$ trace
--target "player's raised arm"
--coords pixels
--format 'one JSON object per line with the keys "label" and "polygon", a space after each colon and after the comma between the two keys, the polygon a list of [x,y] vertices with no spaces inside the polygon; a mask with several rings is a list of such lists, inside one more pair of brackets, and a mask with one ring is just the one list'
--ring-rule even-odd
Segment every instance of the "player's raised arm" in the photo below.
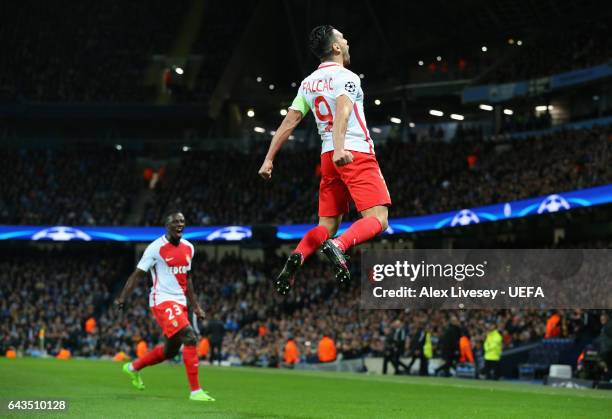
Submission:
{"label": "player's raised arm", "polygon": [[129,277],[123,289],[118,297],[115,302],[115,306],[120,309],[123,309],[126,298],[131,295],[138,282],[142,281],[146,276],[146,272],[138,268],[137,267]]}
{"label": "player's raised arm", "polygon": [[191,274],[188,274],[187,283],[186,295],[188,302],[189,306],[191,307],[193,311],[199,319],[204,319],[205,315],[204,311],[199,304],[194,288],[193,283],[193,279]]}
{"label": "player's raised arm", "polygon": [[353,161],[353,156],[351,152],[344,149],[345,137],[347,131],[349,119],[353,109],[353,103],[349,97],[345,95],[341,95],[336,98],[336,110],[333,127],[332,136],[334,146],[333,161],[337,166],[343,166]]}
{"label": "player's raised arm", "polygon": [[280,149],[289,138],[295,128],[296,128],[303,118],[302,112],[290,108],[287,114],[273,136],[270,146],[264,161],[258,173],[264,180],[269,180],[271,177],[273,166],[273,160]]}

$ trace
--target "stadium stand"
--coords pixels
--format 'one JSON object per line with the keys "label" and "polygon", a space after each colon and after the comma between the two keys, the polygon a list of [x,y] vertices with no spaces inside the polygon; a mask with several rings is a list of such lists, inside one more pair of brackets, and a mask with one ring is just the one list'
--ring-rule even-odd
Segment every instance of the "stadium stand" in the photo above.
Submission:
{"label": "stadium stand", "polygon": [[[226,330],[223,346],[223,359],[239,365],[266,366],[279,366],[283,345],[289,336],[294,337],[304,361],[316,362],[316,357],[309,356],[316,350],[316,344],[324,333],[332,337],[343,359],[383,355],[385,331],[396,318],[402,321],[407,331],[413,331],[421,324],[425,324],[435,348],[451,316],[458,316],[462,328],[467,330],[476,353],[480,356],[488,322],[497,323],[502,330],[505,350],[540,341],[544,336],[549,312],[541,310],[477,310],[455,311],[433,310],[377,310],[365,312],[359,310],[360,290],[356,285],[347,293],[340,291],[330,279],[332,273],[328,265],[319,259],[307,264],[299,276],[296,289],[288,299],[275,295],[271,280],[282,258],[273,258],[263,262],[248,261],[231,254],[219,260],[210,260],[203,252],[195,260],[193,269],[196,287],[200,290],[200,302],[211,319],[222,320]],[[5,353],[9,348],[32,355],[57,354],[62,349],[68,349],[75,356],[95,357],[102,356],[111,357],[122,351],[133,357],[141,339],[151,345],[161,341],[161,334],[152,317],[148,315],[148,297],[147,284],[140,284],[124,311],[118,311],[111,306],[113,292],[121,285],[131,269],[129,258],[114,252],[95,256],[52,249],[39,251],[34,254],[15,254],[0,264],[0,352]],[[591,342],[598,333],[597,325],[584,326],[585,310],[561,310],[562,325],[561,338],[577,338],[584,344]],[[610,247],[610,242],[595,241],[579,245],[594,248]],[[90,334],[86,330],[86,322],[91,317],[96,318],[96,327]],[[206,322],[200,324],[201,333],[206,336]],[[354,255],[354,265],[359,266],[359,252]],[[38,264],[25,263],[35,256]],[[529,359],[535,360],[538,352],[534,352]]]}
{"label": "stadium stand", "polygon": [[551,75],[573,70],[586,68],[607,62],[610,58],[611,42],[607,35],[608,27],[604,22],[595,21],[565,28],[561,31],[542,31],[539,36],[526,43],[513,54],[509,55],[505,61],[499,63],[482,81],[487,83],[498,82],[509,82],[529,79]]}
{"label": "stadium stand", "polygon": [[[173,69],[173,55],[187,56],[189,74],[170,74],[173,101],[183,103],[208,102],[240,38],[248,34],[247,27],[256,5],[251,4],[235,11],[231,21],[225,19],[223,4],[204,4],[202,18],[189,21],[190,11],[196,2],[182,0],[170,7],[161,0],[148,2],[147,7],[136,4],[125,5],[112,2],[101,2],[89,8],[64,1],[51,5],[27,1],[20,7],[3,6],[3,14],[12,16],[0,29],[0,34],[9,46],[12,62],[0,76],[0,100],[10,103],[23,102],[117,103],[155,102],[161,90],[163,71]],[[605,22],[581,20],[572,25],[546,27],[527,35],[520,47],[493,37],[482,41],[489,45],[487,53],[481,51],[481,44],[467,39],[458,50],[455,39],[440,38],[425,51],[421,46],[409,45],[410,53],[393,57],[403,65],[391,65],[388,59],[365,63],[371,77],[393,80],[397,83],[472,79],[480,83],[516,81],[602,64],[609,59],[610,43]],[[372,37],[367,48],[379,48],[377,37]],[[397,68],[413,68],[408,81],[406,72],[400,72]],[[425,20],[420,25],[428,26],[440,23]],[[434,48],[441,56],[439,62],[431,52]],[[404,48],[392,38],[390,43],[399,49]],[[75,26],[59,25],[67,21],[79,23]],[[271,79],[282,79],[284,75],[274,74]],[[423,65],[418,67],[416,57],[422,58]],[[36,15],[25,11],[31,9],[37,10]],[[37,31],[29,30],[34,23]],[[153,66],[156,56],[159,66]],[[97,25],[88,24],[95,20]]]}
{"label": "stadium stand", "polygon": [[[377,148],[377,154],[393,200],[392,216],[420,215],[500,202],[612,183],[612,144],[610,127],[596,127],[590,130],[566,131],[519,141],[454,141],[449,144],[430,141],[415,143],[390,142]],[[316,218],[318,178],[318,150],[287,150],[277,159],[273,180],[268,183],[262,181],[256,174],[264,153],[263,147],[255,145],[253,149],[242,152],[212,151],[183,153],[179,162],[169,166],[143,213],[143,224],[157,225],[163,214],[171,208],[182,208],[189,224],[198,225],[314,222]],[[118,225],[125,223],[136,193],[146,187],[133,154],[108,148],[97,152],[17,150],[8,152],[13,165],[0,167],[0,175],[6,180],[0,187],[0,222],[8,224]]]}
{"label": "stadium stand", "polygon": [[37,263],[31,263],[32,255],[20,253],[2,259],[0,278],[0,345],[4,351],[9,347],[29,352],[40,353],[47,351],[56,355],[62,347],[70,348],[73,354],[91,355],[99,352],[97,337],[108,338],[112,337],[97,334],[99,330],[92,334],[87,334],[84,329],[85,321],[91,316],[98,316],[101,307],[108,307],[112,297],[111,290],[112,279],[116,278],[126,269],[121,264],[121,258],[98,255],[74,254],[66,257],[56,250],[36,253]]}
{"label": "stadium stand", "polygon": [[[145,72],[154,54],[169,50],[176,35],[176,28],[183,18],[184,8],[190,2],[183,0],[176,3],[176,7],[169,7],[162,1],[152,1],[145,7],[137,3],[123,4],[112,2],[101,2],[91,6],[64,1],[52,4],[27,1],[17,7],[3,5],[4,12],[12,17],[0,29],[0,35],[11,47],[12,64],[0,76],[0,97],[11,102],[77,102],[84,103],[99,102],[108,103],[154,101],[156,86],[145,85]],[[63,22],[73,22],[75,25],[64,25]],[[34,23],[37,31],[30,30]]]}
{"label": "stadium stand", "polygon": [[0,175],[4,179],[0,186],[0,223],[33,225],[48,224],[83,225],[118,225],[125,222],[132,199],[140,184],[135,174],[134,160],[126,155],[101,147],[91,152],[73,150],[73,151],[26,149],[6,151],[5,155],[12,164],[0,166]]}

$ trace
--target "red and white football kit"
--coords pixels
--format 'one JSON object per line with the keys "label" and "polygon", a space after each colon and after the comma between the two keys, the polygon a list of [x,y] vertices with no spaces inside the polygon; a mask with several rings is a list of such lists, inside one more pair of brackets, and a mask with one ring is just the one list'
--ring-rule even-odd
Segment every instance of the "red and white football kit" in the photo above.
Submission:
{"label": "red and white football kit", "polygon": [[137,266],[138,269],[151,273],[153,284],[150,292],[149,303],[152,312],[166,337],[170,338],[189,324],[188,317],[186,295],[188,275],[194,255],[194,246],[186,240],[181,239],[178,246],[172,245],[164,235],[149,244]]}
{"label": "red and white football kit", "polygon": [[[299,111],[304,115],[312,108],[322,142],[320,195],[319,193],[319,216],[337,216],[348,212],[351,198],[359,212],[380,205],[391,205],[391,199],[385,182],[374,153],[374,146],[365,119],[363,108],[364,93],[361,87],[361,79],[356,74],[336,63],[324,62],[312,74],[302,81],[297,95],[290,108]],[[354,159],[351,163],[339,167],[334,164],[332,158],[334,148],[332,134],[337,98],[342,95],[347,96],[353,104],[353,111],[349,117],[344,148],[352,152]]]}

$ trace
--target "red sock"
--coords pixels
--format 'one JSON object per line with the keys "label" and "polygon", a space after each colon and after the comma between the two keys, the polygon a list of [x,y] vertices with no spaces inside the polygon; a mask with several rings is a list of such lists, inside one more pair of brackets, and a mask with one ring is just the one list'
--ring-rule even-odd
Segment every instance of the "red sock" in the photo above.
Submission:
{"label": "red sock", "polygon": [[194,346],[183,346],[183,360],[185,365],[187,376],[191,390],[191,391],[195,391],[201,388],[199,383],[198,370],[198,358],[195,344]]}
{"label": "red sock", "polygon": [[159,345],[142,357],[137,359],[132,363],[132,367],[137,371],[143,368],[157,364],[164,361],[165,357],[163,345]]}
{"label": "red sock", "polygon": [[303,257],[303,262],[311,255],[321,246],[323,242],[329,238],[329,232],[326,227],[319,225],[309,230],[299,243],[293,253],[300,253]]}
{"label": "red sock", "polygon": [[341,235],[333,241],[340,247],[343,252],[356,245],[365,242],[378,235],[382,230],[382,226],[377,217],[371,216],[360,219],[355,222]]}

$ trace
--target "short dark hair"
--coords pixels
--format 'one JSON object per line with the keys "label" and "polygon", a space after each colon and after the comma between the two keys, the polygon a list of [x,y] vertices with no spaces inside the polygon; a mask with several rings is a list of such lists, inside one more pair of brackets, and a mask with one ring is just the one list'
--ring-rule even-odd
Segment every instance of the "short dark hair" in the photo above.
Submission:
{"label": "short dark hair", "polygon": [[330,25],[322,25],[314,28],[311,32],[309,38],[309,45],[312,52],[315,56],[321,60],[328,58],[332,55],[332,45],[335,40],[335,36],[333,32],[334,28]]}
{"label": "short dark hair", "polygon": [[176,214],[181,213],[182,213],[182,211],[175,209],[173,209],[168,211],[164,214],[163,221],[163,225],[166,226],[170,221],[170,217],[171,217]]}

